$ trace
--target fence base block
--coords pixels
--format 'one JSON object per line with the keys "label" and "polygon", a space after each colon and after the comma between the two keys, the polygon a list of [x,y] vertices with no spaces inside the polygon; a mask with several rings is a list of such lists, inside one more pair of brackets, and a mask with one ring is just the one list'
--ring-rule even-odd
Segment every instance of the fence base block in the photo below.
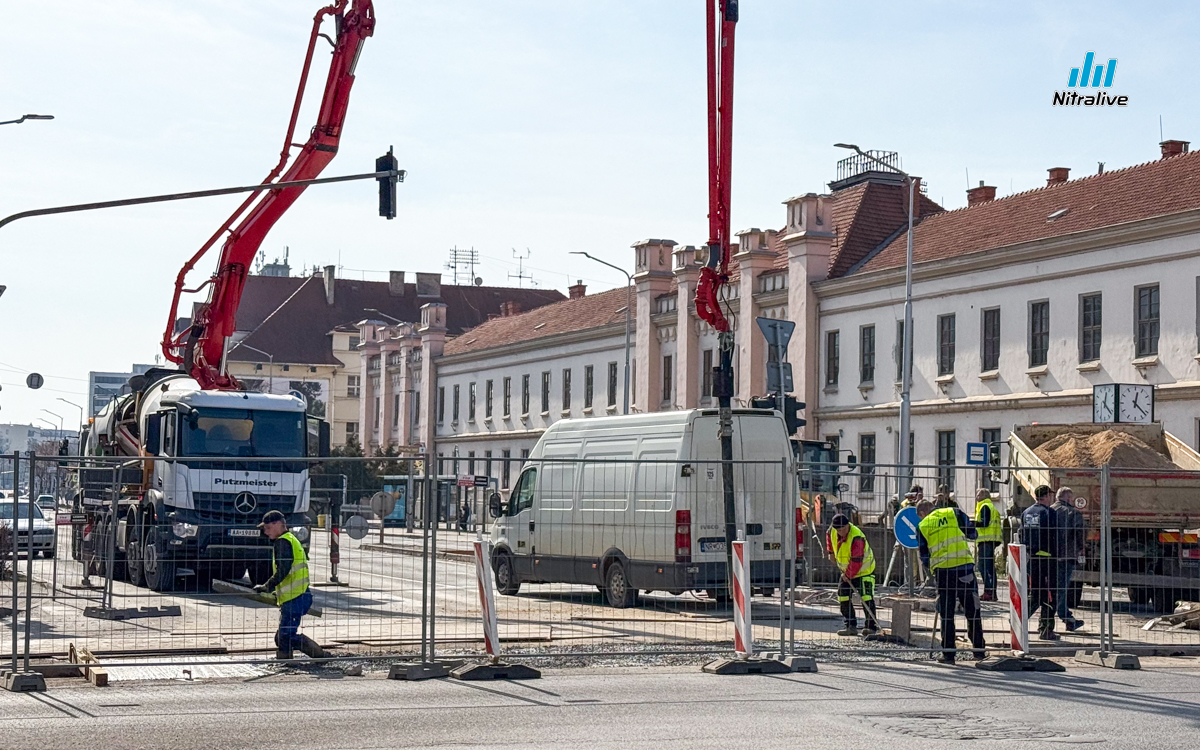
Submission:
{"label": "fence base block", "polygon": [[1063,672],[1067,670],[1061,665],[1048,659],[1025,655],[1023,656],[994,656],[988,657],[976,663],[976,668],[988,671],[1019,672]]}
{"label": "fence base block", "polygon": [[806,656],[800,656],[781,654],[777,652],[765,652],[761,655],[761,659],[768,660],[778,661],[788,667],[790,672],[815,673],[818,671],[815,658]]}
{"label": "fence base block", "polygon": [[1085,651],[1076,653],[1074,659],[1079,662],[1109,668],[1129,670],[1140,670],[1140,659],[1133,654],[1098,651]]}
{"label": "fence base block", "polygon": [[14,672],[6,673],[4,677],[4,683],[5,689],[11,692],[46,692],[45,678],[41,673],[31,671],[29,672]]}
{"label": "fence base block", "polygon": [[[706,673],[721,675],[776,674],[785,674],[793,671],[789,665],[782,661],[762,658],[737,659],[733,658],[722,658],[702,666],[702,671]],[[802,657],[789,657],[793,658],[804,658]],[[815,665],[811,671],[815,671]]]}
{"label": "fence base block", "polygon": [[438,663],[417,663],[415,664],[392,664],[389,669],[388,679],[416,681],[421,680],[447,677],[450,673],[450,669],[447,665]]}
{"label": "fence base block", "polygon": [[482,681],[502,679],[513,680],[520,680],[537,679],[541,677],[540,671],[531,667],[520,664],[513,664],[498,663],[494,664],[463,665],[451,671],[449,676],[454,679],[470,681]]}

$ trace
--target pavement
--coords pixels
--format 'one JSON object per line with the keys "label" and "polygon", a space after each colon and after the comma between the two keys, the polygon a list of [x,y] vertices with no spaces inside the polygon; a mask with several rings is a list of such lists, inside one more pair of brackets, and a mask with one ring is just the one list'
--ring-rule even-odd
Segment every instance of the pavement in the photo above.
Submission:
{"label": "pavement", "polygon": [[379,673],[347,678],[328,670],[311,674],[282,674],[221,681],[156,681],[99,688],[55,680],[45,694],[0,694],[0,747],[57,749],[101,746],[179,750],[261,748],[341,750],[402,747],[649,748],[657,750],[721,748],[828,747],[843,750],[928,750],[948,741],[970,740],[976,749],[1098,744],[1113,748],[1193,749],[1200,723],[1200,660],[1149,658],[1140,672],[1118,672],[1073,664],[1061,674],[987,673],[965,665],[954,667],[908,663],[821,664],[818,674],[730,677],[703,674],[694,668],[551,670],[538,682],[463,683],[447,679],[414,683],[388,681]]}

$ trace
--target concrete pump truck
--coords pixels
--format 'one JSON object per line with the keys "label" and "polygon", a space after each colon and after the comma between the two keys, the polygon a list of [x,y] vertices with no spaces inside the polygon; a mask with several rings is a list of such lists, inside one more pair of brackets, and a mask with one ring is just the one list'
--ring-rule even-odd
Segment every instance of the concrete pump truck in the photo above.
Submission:
{"label": "concrete pump truck", "polygon": [[[356,65],[365,40],[373,34],[375,19],[371,0],[338,0],[316,13],[296,98],[279,162],[263,181],[263,191],[252,193],[179,271],[162,344],[163,355],[180,369],[156,368],[130,379],[130,392],[113,400],[92,420],[79,463],[74,508],[73,554],[93,573],[105,573],[157,591],[173,590],[182,582],[188,589],[203,589],[215,578],[238,579],[247,573],[254,583],[264,583],[270,574],[271,545],[256,525],[268,509],[284,512],[295,535],[307,546],[311,457],[328,455],[328,424],[306,414],[306,403],[298,397],[249,392],[227,371],[226,360],[248,269],[268,231],[299,197],[305,187],[272,187],[272,183],[315,179],[337,153]],[[332,59],[316,123],[304,145],[292,141],[318,36],[333,43]],[[186,276],[205,253],[227,233],[215,273],[195,289],[185,289]],[[182,292],[196,293],[207,287],[210,293],[185,327],[175,325]],[[320,31],[326,18],[334,21],[333,38]]]}

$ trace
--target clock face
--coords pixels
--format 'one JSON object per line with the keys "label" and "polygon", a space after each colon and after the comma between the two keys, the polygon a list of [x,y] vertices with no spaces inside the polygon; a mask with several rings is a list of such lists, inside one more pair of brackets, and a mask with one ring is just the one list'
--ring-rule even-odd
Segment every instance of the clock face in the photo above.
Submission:
{"label": "clock face", "polygon": [[1116,406],[1117,388],[1116,384],[1107,384],[1103,385],[1095,385],[1093,389],[1093,423],[1111,423],[1116,421]]}
{"label": "clock face", "polygon": [[1154,410],[1153,399],[1153,385],[1123,384],[1118,387],[1118,417],[1120,422],[1147,424],[1152,423]]}

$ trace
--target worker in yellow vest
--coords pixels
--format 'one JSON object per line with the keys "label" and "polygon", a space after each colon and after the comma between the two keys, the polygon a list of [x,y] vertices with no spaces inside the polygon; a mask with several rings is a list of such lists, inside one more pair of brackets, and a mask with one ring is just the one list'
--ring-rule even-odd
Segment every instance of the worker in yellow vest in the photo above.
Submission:
{"label": "worker in yellow vest", "polygon": [[837,595],[845,627],[837,634],[841,636],[859,635],[852,596],[856,591],[862,600],[865,622],[861,635],[868,636],[878,632],[878,625],[875,613],[874,596],[875,581],[874,577],[875,563],[873,553],[863,532],[842,513],[833,517],[827,538],[826,553],[829,559],[837,564],[841,574]]}
{"label": "worker in yellow vest", "polygon": [[272,575],[265,583],[254,587],[257,592],[273,592],[280,610],[280,622],[275,638],[277,659],[292,659],[295,648],[313,658],[323,658],[327,655],[314,640],[298,633],[301,619],[311,608],[312,596],[309,590],[309,580],[307,556],[300,542],[287,528],[285,515],[276,509],[265,514],[259,526],[272,543]]}
{"label": "worker in yellow vest", "polygon": [[1002,520],[993,503],[989,490],[981,488],[977,491],[974,525],[977,531],[976,548],[976,560],[983,586],[981,601],[996,601],[996,590],[997,580],[995,562],[996,547],[1002,542]]}
{"label": "worker in yellow vest", "polygon": [[957,507],[935,508],[931,502],[923,501],[917,505],[917,512],[922,521],[918,524],[919,552],[922,561],[934,574],[937,592],[937,610],[942,623],[942,652],[938,659],[941,663],[954,664],[956,653],[955,609],[957,604],[962,604],[967,620],[967,629],[977,660],[985,657],[985,646],[981,619],[978,586],[968,540],[976,538],[976,531],[967,515]]}

